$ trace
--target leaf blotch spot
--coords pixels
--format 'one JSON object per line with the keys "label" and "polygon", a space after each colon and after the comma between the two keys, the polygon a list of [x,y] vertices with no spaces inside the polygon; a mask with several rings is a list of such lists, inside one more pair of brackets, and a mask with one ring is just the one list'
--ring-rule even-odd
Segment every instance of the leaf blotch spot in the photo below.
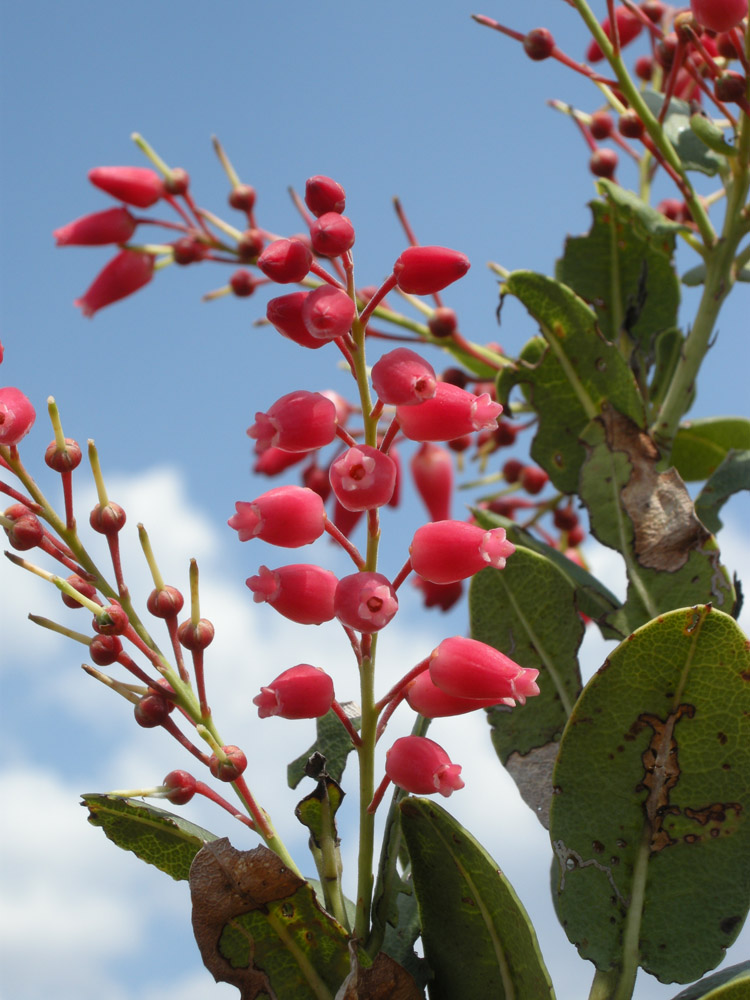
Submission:
{"label": "leaf blotch spot", "polygon": [[720,923],[720,928],[723,933],[730,934],[741,920],[741,916],[731,916],[733,917],[724,918]]}
{"label": "leaf blotch spot", "polygon": [[592,842],[592,847],[595,852],[600,854],[604,852],[604,845],[599,841],[596,840]]}
{"label": "leaf blotch spot", "polygon": [[722,745],[726,744],[728,738],[725,733],[724,733],[720,731],[717,735],[717,738],[720,744]]}

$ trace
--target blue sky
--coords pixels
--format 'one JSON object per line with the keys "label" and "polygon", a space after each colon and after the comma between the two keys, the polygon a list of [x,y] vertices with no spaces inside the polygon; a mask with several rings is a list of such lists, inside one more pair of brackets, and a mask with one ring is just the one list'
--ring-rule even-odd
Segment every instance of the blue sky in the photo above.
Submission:
{"label": "blue sky", "polygon": [[[36,470],[50,436],[43,410],[47,395],[56,396],[68,436],[96,440],[112,497],[148,526],[166,576],[182,586],[189,556],[201,560],[206,613],[224,626],[210,683],[231,732],[250,733],[265,764],[258,779],[295,848],[304,851],[304,836],[293,827],[294,795],[279,790],[286,762],[307,746],[309,731],[271,719],[261,734],[247,706],[261,679],[315,652],[343,684],[351,670],[339,637],[321,630],[283,629],[252,605],[242,581],[273,554],[240,546],[225,524],[237,499],[251,499],[269,485],[250,477],[251,447],[245,433],[255,413],[292,388],[349,390],[328,349],[306,353],[252,323],[264,313],[266,296],[201,303],[201,294],[223,284],[232,270],[215,265],[165,270],[142,292],[86,321],[72,305],[109,257],[108,249],[54,249],[51,230],[112,203],[85,180],[91,166],[144,163],[128,136],[140,131],[170,164],[188,169],[197,203],[228,217],[226,179],[211,149],[211,135],[218,134],[242,179],[257,188],[260,224],[283,233],[301,228],[286,190],[313,174],[331,174],[347,188],[347,213],[356,225],[355,263],[360,284],[379,283],[405,245],[390,199],[400,196],[420,240],[454,247],[470,255],[473,270],[444,297],[458,311],[465,336],[518,351],[534,328],[511,302],[496,326],[497,287],[485,261],[551,272],[565,235],[586,230],[594,189],[583,142],[570,122],[544,105],[556,97],[593,111],[598,102],[588,86],[556,63],[531,64],[517,45],[471,22],[472,10],[506,20],[522,31],[546,23],[564,50],[580,56],[586,44],[575,14],[566,4],[539,0],[470,9],[457,2],[352,4],[337,0],[275,4],[134,0],[124,6],[78,0],[62,5],[31,0],[0,7],[1,158],[0,339],[7,350],[0,381],[24,388],[41,416],[23,451]],[[185,887],[167,883],[86,827],[76,796],[83,791],[154,784],[182,761],[158,734],[135,731],[127,707],[80,675],[78,651],[34,631],[25,613],[57,615],[57,597],[4,564],[0,566],[3,702],[1,784],[12,848],[5,875],[10,905],[3,911],[0,937],[8,949],[4,987],[15,1000],[38,1000],[53,986],[60,1000],[186,1000],[211,995],[211,982],[192,950]],[[547,902],[545,838],[493,759],[484,732],[459,720],[439,727],[440,737],[466,749],[467,791],[449,804],[501,862],[539,926],[541,943],[562,1000],[581,996],[591,975],[562,936]],[[746,350],[747,289],[739,287],[722,313],[717,344],[707,359],[693,415],[747,414],[746,366],[730,362]],[[394,634],[392,655],[409,666],[433,647],[449,625],[413,604],[414,626]],[[396,571],[422,512],[409,497],[401,513],[387,520],[386,558]],[[730,568],[749,569],[746,494],[728,506]],[[643,1000],[672,997],[678,990],[645,979],[636,995]],[[591,555],[614,588],[618,570],[607,554]],[[40,932],[50,941],[49,958],[41,962],[28,941]],[[134,552],[129,572],[133,588],[149,586]],[[603,647],[592,638],[587,655],[591,670],[600,662]],[[92,506],[83,484],[79,519]],[[685,291],[685,322],[696,296]],[[224,821],[208,813],[204,824],[215,829]],[[462,612],[452,618],[454,632],[464,628]]]}

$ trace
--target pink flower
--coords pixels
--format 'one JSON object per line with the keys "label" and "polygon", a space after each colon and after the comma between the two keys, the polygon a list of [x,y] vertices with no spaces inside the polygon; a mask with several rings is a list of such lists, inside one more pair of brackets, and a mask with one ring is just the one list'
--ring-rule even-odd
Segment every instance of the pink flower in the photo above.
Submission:
{"label": "pink flower", "polygon": [[338,581],[332,572],[311,564],[295,564],[271,570],[262,565],[257,575],[247,579],[246,584],[253,593],[255,603],[267,602],[286,618],[301,624],[319,624],[334,619],[334,597]]}
{"label": "pink flower", "polygon": [[253,703],[258,706],[260,718],[279,716],[286,719],[304,719],[321,717],[329,711],[334,697],[334,687],[332,679],[321,669],[308,664],[299,664],[283,672],[268,685],[261,688],[261,693],[253,699]]}
{"label": "pink flower", "polygon": [[437,381],[433,367],[417,353],[407,348],[398,348],[383,355],[374,365],[372,371],[372,385],[382,403],[407,406],[418,404],[435,395]]}
{"label": "pink flower", "polygon": [[461,597],[463,592],[463,585],[460,580],[450,584],[437,584],[426,580],[415,573],[412,582],[416,588],[422,592],[424,607],[429,608],[437,606],[446,611],[453,607]]}
{"label": "pink flower", "polygon": [[331,340],[344,336],[351,328],[356,312],[355,302],[342,290],[324,284],[307,295],[302,307],[301,314],[305,328],[312,337],[322,341]]}
{"label": "pink flower", "polygon": [[57,246],[70,245],[98,245],[126,243],[137,227],[137,221],[125,207],[116,207],[108,210],[83,216],[52,232]]}
{"label": "pink flower", "polygon": [[313,249],[317,254],[329,257],[337,257],[349,251],[355,242],[355,233],[353,225],[347,217],[335,212],[327,212],[315,220],[310,227],[310,236]]}
{"label": "pink flower", "polygon": [[325,341],[310,334],[302,318],[302,310],[309,293],[303,291],[299,291],[271,299],[268,303],[266,313],[267,319],[283,336],[304,347],[314,349],[322,347]]}
{"label": "pink flower", "polygon": [[269,244],[258,257],[257,266],[268,278],[277,283],[295,283],[301,281],[309,272],[312,261],[312,254],[310,250],[300,239],[279,239]]}
{"label": "pink flower", "polygon": [[325,529],[326,513],[321,497],[312,490],[292,485],[286,485],[268,491],[252,502],[236,502],[236,513],[228,522],[229,526],[238,531],[240,541],[245,541],[255,537],[281,547],[295,548],[312,543],[322,535]]}
{"label": "pink flower", "polygon": [[410,684],[406,693],[406,700],[412,709],[427,718],[437,718],[464,714],[501,703],[513,708],[516,702],[511,698],[502,698],[499,703],[495,698],[486,699],[464,698],[450,695],[435,685],[429,670],[425,670]]}
{"label": "pink flower", "polygon": [[386,626],[395,615],[398,609],[398,600],[391,584],[382,574],[371,572],[359,572],[340,579],[336,589],[334,604],[335,615],[344,625],[364,633],[374,633]]}
{"label": "pink flower", "polygon": [[425,579],[434,583],[447,584],[468,578],[488,566],[503,570],[507,558],[515,551],[515,547],[506,539],[506,531],[502,528],[486,530],[474,524],[450,520],[428,522],[416,531],[409,551],[413,570]]}
{"label": "pink flower", "polygon": [[28,434],[35,420],[35,411],[29,399],[18,389],[14,387],[2,387],[0,391],[0,444],[7,446],[15,446]]}
{"label": "pink flower", "polygon": [[394,265],[393,272],[397,280],[397,285],[403,292],[421,295],[434,294],[465,275],[471,266],[466,255],[450,249],[436,246],[412,246],[403,251]]}
{"label": "pink flower", "polygon": [[385,768],[387,776],[397,785],[408,792],[418,794],[431,794],[438,792],[447,797],[454,791],[464,787],[464,783],[460,776],[461,766],[452,763],[445,750],[427,737],[407,736],[396,740],[392,747],[387,751]]}
{"label": "pink flower", "polygon": [[342,213],[345,207],[345,192],[343,187],[331,178],[321,175],[317,175],[307,179],[305,187],[305,204],[317,218],[329,212]]}
{"label": "pink flower", "polygon": [[266,413],[256,412],[256,423],[246,431],[250,437],[256,439],[261,450],[272,447],[291,452],[308,452],[330,444],[336,436],[337,419],[335,405],[320,393],[314,393],[304,390],[298,390],[282,397],[273,404]]}
{"label": "pink flower", "polygon": [[287,468],[304,460],[305,453],[295,453],[269,446],[260,450],[256,449],[258,456],[253,467],[254,473],[271,477],[278,475]]}
{"label": "pink flower", "polygon": [[88,178],[93,184],[120,201],[142,208],[150,207],[165,194],[164,183],[158,174],[150,168],[138,167],[97,167],[89,171]]}
{"label": "pink flower", "polygon": [[446,693],[460,698],[491,699],[499,703],[510,697],[522,705],[526,698],[538,694],[539,689],[535,681],[539,671],[532,668],[523,668],[499,651],[483,642],[459,636],[455,636],[442,641],[431,654],[429,666],[430,675],[434,684]]}
{"label": "pink flower", "polygon": [[[640,34],[642,24],[639,18],[624,6],[615,7],[615,15],[621,47],[625,46]],[[603,52],[596,41],[592,39],[587,51],[586,58],[588,62],[597,62],[603,58]],[[611,40],[613,34],[610,19],[606,18],[601,25],[606,37]],[[736,0],[736,2],[744,4],[744,0]],[[708,0],[712,5],[716,0]],[[745,7],[745,14],[748,9]]]}
{"label": "pink flower", "polygon": [[418,491],[433,521],[439,521],[449,519],[453,485],[453,461],[451,455],[445,448],[433,443],[424,442],[412,457],[411,462],[412,475]]}
{"label": "pink flower", "polygon": [[84,316],[89,317],[102,308],[132,294],[151,281],[154,268],[154,259],[152,255],[124,249],[106,265],[83,296],[75,301],[74,305],[81,307]]}
{"label": "pink flower", "polygon": [[396,465],[390,457],[377,449],[367,445],[359,445],[349,449],[333,462],[330,468],[330,480],[335,494],[342,506],[351,511],[361,511],[381,506],[389,502],[393,494],[396,480]]}
{"label": "pink flower", "polygon": [[503,406],[491,400],[488,392],[477,396],[459,387],[446,382],[437,382],[435,396],[425,400],[417,406],[397,405],[396,415],[402,431],[407,438],[417,441],[449,441],[483,429],[495,429]]}

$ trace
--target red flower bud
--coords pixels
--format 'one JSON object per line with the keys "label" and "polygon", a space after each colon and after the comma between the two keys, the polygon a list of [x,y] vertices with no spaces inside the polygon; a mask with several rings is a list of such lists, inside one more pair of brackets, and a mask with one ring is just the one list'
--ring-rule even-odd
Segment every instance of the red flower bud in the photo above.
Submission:
{"label": "red flower bud", "polygon": [[748,13],[747,0],[691,0],[691,9],[697,21],[704,27],[717,32],[725,32],[738,25]]}
{"label": "red flower bud", "polygon": [[446,584],[468,578],[488,566],[503,570],[507,558],[515,551],[515,546],[508,542],[504,528],[485,530],[477,525],[458,521],[444,520],[427,523],[416,531],[409,551],[413,570],[430,582]]}
{"label": "red flower bud", "polygon": [[267,318],[279,333],[301,346],[312,349],[318,349],[324,345],[325,340],[311,335],[302,318],[302,309],[310,292],[299,291],[271,299],[268,303],[266,313]]}
{"label": "red flower bud", "polygon": [[598,148],[592,154],[589,161],[589,169],[593,175],[609,179],[613,179],[618,163],[618,158],[617,154],[614,150],[607,148]]}
{"label": "red flower bud", "polygon": [[174,586],[166,586],[152,590],[147,599],[147,608],[150,614],[161,619],[169,619],[179,614],[184,604],[184,597]]}
{"label": "red flower bud", "polygon": [[549,480],[548,474],[540,468],[535,466],[524,466],[521,470],[519,478],[521,484],[526,492],[532,495],[539,494]]}
{"label": "red flower bud", "polygon": [[307,295],[303,304],[301,314],[304,325],[311,336],[323,341],[332,340],[345,335],[351,328],[356,312],[355,302],[343,291],[325,283]]}
{"label": "red flower bud", "polygon": [[255,190],[252,186],[244,184],[238,184],[232,190],[228,196],[228,201],[231,207],[246,212],[251,212],[255,204],[256,198],[256,194]]}
{"label": "red flower bud", "polygon": [[183,770],[175,770],[166,775],[162,783],[169,790],[166,796],[169,802],[175,805],[183,805],[190,801],[195,794],[197,782],[194,776]]}
{"label": "red flower bud", "polygon": [[447,307],[438,307],[432,314],[427,322],[428,328],[433,336],[439,338],[447,338],[452,336],[458,329],[458,319],[454,310]]}
{"label": "red flower bud", "polygon": [[328,213],[343,213],[345,206],[345,192],[343,187],[335,181],[328,177],[319,175],[307,179],[305,186],[305,203],[316,218]]}
{"label": "red flower bud", "polygon": [[[425,670],[409,685],[406,695],[406,699],[411,708],[426,718],[434,718],[445,717],[468,713],[483,708],[492,706],[499,703],[494,699],[462,698],[450,695],[435,685],[430,674],[429,670]],[[514,707],[516,702],[511,698],[503,698],[500,703]]]}
{"label": "red flower bud", "polygon": [[321,669],[308,664],[299,664],[283,672],[267,686],[261,687],[261,693],[254,698],[253,703],[258,707],[260,719],[276,716],[287,719],[299,719],[318,718],[329,712],[334,696],[334,686],[331,677]]}
{"label": "red flower bud", "polygon": [[258,257],[257,266],[268,278],[277,283],[295,283],[300,281],[308,274],[312,261],[312,254],[309,248],[299,239],[278,239],[269,244]]}
{"label": "red flower bud", "polygon": [[98,504],[92,509],[89,519],[90,525],[94,531],[107,535],[114,535],[122,529],[126,522],[126,514],[121,506],[110,501],[106,505]]}
{"label": "red flower bud", "polygon": [[248,297],[253,294],[258,284],[257,280],[252,273],[244,269],[237,269],[230,278],[229,284],[233,294],[237,297]]}
{"label": "red flower bud", "polygon": [[4,529],[12,547],[20,551],[26,551],[39,545],[44,536],[44,529],[38,518],[24,504],[15,504],[5,510],[4,516],[13,522],[11,526]]}
{"label": "red flower bud", "polygon": [[336,589],[334,601],[335,616],[346,626],[364,633],[374,633],[386,626],[395,615],[398,609],[398,600],[391,584],[382,574],[371,572],[359,572],[340,579]]}
{"label": "red flower bud", "polygon": [[353,511],[362,511],[387,504],[393,496],[396,479],[396,465],[390,457],[377,449],[367,445],[358,445],[347,450],[333,462],[330,468],[330,480],[335,495],[344,508]]}
{"label": "red flower bud", "polygon": [[555,43],[553,36],[547,28],[539,28],[530,30],[523,40],[523,48],[529,58],[535,61],[541,61],[551,56]]}
{"label": "red flower bud", "polygon": [[294,548],[309,544],[321,536],[325,529],[326,514],[321,497],[313,490],[292,485],[287,485],[268,491],[252,502],[236,502],[236,513],[228,522],[229,526],[238,531],[240,542],[256,537],[266,542],[283,547]]}
{"label": "red flower bud", "polygon": [[349,251],[355,242],[355,233],[354,228],[349,218],[334,212],[327,212],[319,217],[310,227],[310,236],[313,250],[317,254],[329,257],[337,257]]}
{"label": "red flower bud", "polygon": [[[97,600],[97,589],[91,582],[84,579],[79,575],[74,573],[67,577],[67,582],[82,595],[92,600]],[[78,609],[84,607],[75,598],[61,591],[61,599],[66,606],[72,609]]]}
{"label": "red flower bud", "polygon": [[417,441],[448,441],[485,428],[494,430],[503,408],[501,404],[492,401],[488,393],[478,396],[452,384],[438,381],[434,398],[427,399],[417,406],[397,406],[396,414],[402,431],[407,438]]}
{"label": "red flower bud", "polygon": [[137,225],[136,220],[125,207],[116,207],[105,211],[86,215],[52,232],[57,246],[72,245],[100,245],[125,243],[130,239]]}
{"label": "red flower bud", "polygon": [[589,127],[591,134],[595,139],[600,141],[609,138],[612,134],[614,130],[614,122],[612,117],[607,111],[597,111],[591,117],[591,121]]}
{"label": "red flower bud", "polygon": [[[621,48],[637,37],[643,27],[639,18],[624,6],[615,7],[615,16]],[[603,58],[603,53],[598,43],[592,39],[587,51],[586,58],[588,62],[598,62]],[[607,38],[611,40],[613,35],[610,19],[606,17],[601,26]]]}
{"label": "red flower bud", "polygon": [[77,468],[82,459],[82,453],[79,444],[73,439],[65,438],[65,449],[58,449],[57,441],[52,441],[45,451],[45,463],[55,471],[61,473],[70,472]]}
{"label": "red flower bud", "polygon": [[415,736],[407,736],[396,740],[392,747],[387,751],[385,768],[387,776],[398,786],[408,792],[416,794],[431,794],[438,792],[447,797],[454,791],[464,787],[464,783],[460,776],[461,766],[452,763],[446,752],[435,742],[425,737]]}
{"label": "red flower bud", "polygon": [[257,412],[255,424],[247,430],[248,436],[255,439],[263,451],[269,446],[291,452],[308,452],[330,444],[336,436],[337,419],[335,405],[320,393],[298,390],[282,397],[273,404],[266,413]]}
{"label": "red flower bud", "polygon": [[148,694],[142,698],[135,704],[134,711],[135,718],[138,725],[144,728],[154,728],[163,724],[166,720],[171,710],[169,702],[160,695]]}
{"label": "red flower bud", "polygon": [[192,651],[206,649],[214,639],[215,631],[213,624],[208,619],[200,618],[197,623],[193,623],[192,619],[188,619],[179,626],[177,632],[180,644],[185,648]]}
{"label": "red flower bud", "polygon": [[253,593],[255,603],[267,602],[286,618],[301,624],[319,624],[334,619],[334,597],[338,580],[332,572],[312,564],[294,564],[273,570],[261,565],[258,575],[246,579],[246,584]]}
{"label": "red flower bud", "polygon": [[374,365],[372,371],[372,385],[381,402],[393,405],[415,405],[435,396],[437,381],[433,367],[417,353],[407,348],[397,348],[382,356]]}
{"label": "red flower bud", "polygon": [[539,671],[531,668],[523,668],[499,651],[484,643],[460,636],[455,636],[442,641],[431,654],[429,666],[430,675],[435,685],[448,694],[461,698],[494,699],[499,703],[510,697],[522,705],[526,698],[540,693],[535,681]]}
{"label": "red flower bud", "polygon": [[151,281],[154,268],[154,259],[152,255],[129,250],[123,250],[111,260],[97,276],[92,284],[82,297],[74,301],[74,305],[81,308],[84,316],[89,317],[102,308],[132,294]]}
{"label": "red flower bud", "polygon": [[241,749],[233,745],[222,746],[223,757],[219,757],[215,754],[211,755],[208,762],[210,772],[216,779],[227,782],[235,781],[240,777],[247,767],[247,757]]}
{"label": "red flower bud", "polygon": [[88,178],[93,184],[120,201],[142,208],[150,207],[164,195],[165,191],[163,181],[157,173],[149,168],[139,167],[98,167],[89,171]]}
{"label": "red flower bud", "polygon": [[35,411],[29,399],[18,389],[14,387],[2,387],[0,391],[0,444],[7,446],[15,446],[28,434],[35,420]]}
{"label": "red flower bud", "polygon": [[433,521],[447,520],[450,516],[453,482],[453,461],[449,452],[444,447],[425,441],[412,457],[410,464],[413,478],[418,491]]}
{"label": "red flower bud", "polygon": [[129,618],[127,613],[118,602],[113,601],[107,606],[102,608],[101,613],[93,619],[92,626],[95,632],[101,635],[110,636],[116,636],[123,635],[129,627],[130,623]]}
{"label": "red flower bud", "polygon": [[470,260],[463,254],[447,248],[435,246],[415,246],[405,249],[394,264],[393,272],[400,290],[407,293],[422,295],[433,294],[443,289],[466,274],[470,267]]}
{"label": "red flower bud", "polygon": [[[119,656],[122,651],[122,643],[118,636],[110,635],[95,635],[92,639],[89,648],[89,654],[94,663],[99,666],[107,666],[117,661]],[[77,585],[76,589],[81,589]],[[77,603],[75,606],[80,607]]]}

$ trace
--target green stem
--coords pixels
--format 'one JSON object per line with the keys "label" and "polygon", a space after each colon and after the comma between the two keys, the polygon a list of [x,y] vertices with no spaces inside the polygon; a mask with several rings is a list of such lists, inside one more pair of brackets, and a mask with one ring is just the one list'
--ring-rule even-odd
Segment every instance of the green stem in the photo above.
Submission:
{"label": "green stem", "polygon": [[377,713],[375,709],[374,682],[374,658],[364,655],[360,669],[361,725],[360,734],[363,744],[357,749],[359,760],[359,836],[358,881],[355,928],[355,936],[361,941],[366,941],[369,932],[373,879],[372,869],[374,850],[374,814],[367,811],[374,794],[374,766],[377,725]]}
{"label": "green stem", "polygon": [[349,930],[349,921],[346,911],[341,879],[342,872],[340,854],[335,833],[335,827],[328,790],[321,801],[321,821],[319,874],[327,908],[343,927]]}
{"label": "green stem", "polygon": [[622,965],[618,976],[616,988],[611,995],[612,1000],[629,1000],[632,996],[639,964],[639,940],[645,896],[647,874],[651,848],[651,825],[646,823],[635,860],[630,900],[624,926],[622,953]]}
{"label": "green stem", "polygon": [[616,987],[619,969],[605,971],[597,970],[594,977],[589,995],[588,1000],[611,1000],[613,989]]}

